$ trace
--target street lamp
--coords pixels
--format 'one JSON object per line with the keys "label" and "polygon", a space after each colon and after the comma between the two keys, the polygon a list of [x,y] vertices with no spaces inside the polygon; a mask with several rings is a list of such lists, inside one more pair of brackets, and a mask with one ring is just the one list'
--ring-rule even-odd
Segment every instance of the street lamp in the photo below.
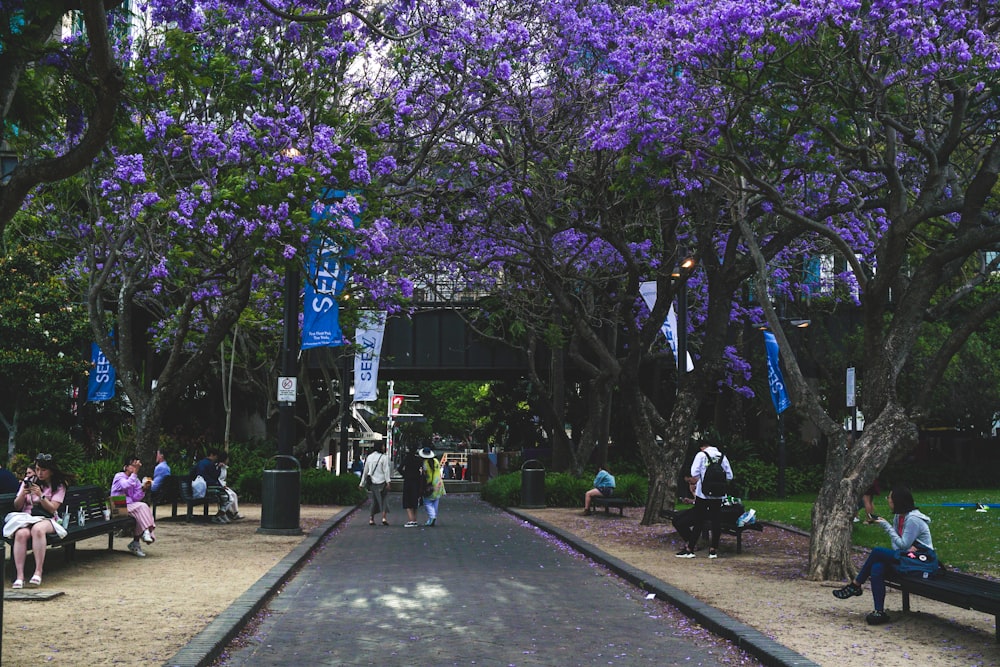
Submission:
{"label": "street lamp", "polygon": [[[764,332],[765,346],[767,357],[769,384],[771,389],[771,393],[777,416],[778,448],[778,467],[777,490],[779,498],[784,498],[786,494],[786,479],[787,457],[783,415],[790,403],[785,390],[780,368],[780,355],[777,341],[769,326],[765,324],[757,327]],[[801,329],[807,327],[811,324],[811,320],[796,319],[788,320],[780,319],[793,327]]]}
{"label": "street lamp", "polygon": [[677,279],[679,283],[677,294],[678,305],[677,326],[677,356],[678,386],[687,369],[687,326],[688,314],[687,291],[686,282],[696,266],[695,257],[687,256],[672,273],[672,278]]}

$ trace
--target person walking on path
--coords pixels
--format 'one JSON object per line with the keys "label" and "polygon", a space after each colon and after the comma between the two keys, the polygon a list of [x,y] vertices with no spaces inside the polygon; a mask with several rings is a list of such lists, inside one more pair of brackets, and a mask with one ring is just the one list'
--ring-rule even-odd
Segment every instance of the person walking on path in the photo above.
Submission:
{"label": "person walking on path", "polygon": [[417,527],[417,508],[422,495],[424,475],[423,460],[419,455],[416,447],[411,447],[404,458],[401,470],[403,481],[402,505],[407,514],[408,520],[403,527]]}
{"label": "person walking on path", "polygon": [[728,458],[717,448],[709,443],[700,445],[700,451],[694,456],[689,476],[696,481],[693,522],[685,547],[675,555],[680,558],[694,558],[698,537],[702,534],[706,520],[710,523],[711,536],[710,559],[717,559],[717,551],[720,539],[721,525],[721,507],[725,496],[708,495],[703,487],[703,483],[706,469],[713,463],[721,464],[727,480],[732,480],[733,472]]}
{"label": "person walking on path", "polygon": [[391,483],[391,470],[388,457],[384,452],[384,445],[378,441],[374,446],[373,451],[366,457],[361,474],[361,481],[358,488],[365,488],[367,479],[371,479],[370,492],[372,500],[369,521],[369,525],[374,527],[376,514],[382,513],[381,521],[383,526],[389,526],[387,517],[389,510],[387,502],[387,497]]}
{"label": "person walking on path", "polygon": [[428,515],[428,520],[424,525],[430,527],[434,526],[437,518],[440,498],[446,494],[441,467],[431,448],[425,447],[419,451],[419,455],[424,461],[424,467],[425,489],[423,497],[423,503]]}

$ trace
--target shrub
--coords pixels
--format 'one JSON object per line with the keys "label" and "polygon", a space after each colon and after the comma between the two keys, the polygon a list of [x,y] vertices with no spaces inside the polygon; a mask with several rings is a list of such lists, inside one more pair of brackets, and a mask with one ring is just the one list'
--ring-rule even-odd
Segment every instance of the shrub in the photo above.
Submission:
{"label": "shrub", "polygon": [[[356,505],[365,499],[365,491],[358,488],[358,477],[351,473],[337,475],[325,470],[303,469],[300,476],[300,502],[304,504],[317,505]],[[247,471],[232,486],[244,502],[262,502],[262,492],[264,468],[254,471]]]}
{"label": "shrub", "polygon": [[[83,450],[79,443],[75,442],[66,431],[56,428],[35,426],[24,430],[17,438],[17,449],[26,454],[29,460],[33,461],[38,453],[47,453],[52,455],[60,469],[76,475],[82,467],[84,462]],[[107,485],[110,487],[110,478]]]}
{"label": "shrub", "polygon": [[[115,475],[123,470],[122,461],[109,459],[94,461],[82,464],[76,471],[75,485],[95,485],[106,488],[110,492],[112,482]],[[148,471],[151,477],[152,470]],[[144,470],[141,472],[148,472]]]}
{"label": "shrub", "polygon": [[[575,477],[566,473],[547,473],[545,477],[545,502],[548,507],[582,507],[585,493],[592,488],[592,478]],[[521,473],[520,471],[494,477],[482,487],[481,496],[486,501],[502,507],[518,507],[521,503]],[[644,476],[636,474],[616,475],[616,496],[627,498],[629,505],[644,506],[647,499],[647,480]]]}

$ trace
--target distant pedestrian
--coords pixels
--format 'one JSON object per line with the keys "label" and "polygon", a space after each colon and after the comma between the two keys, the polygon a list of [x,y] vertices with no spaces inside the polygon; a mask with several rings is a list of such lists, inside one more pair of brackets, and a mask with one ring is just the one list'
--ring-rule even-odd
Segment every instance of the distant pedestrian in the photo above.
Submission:
{"label": "distant pedestrian", "polygon": [[417,527],[417,508],[422,495],[424,475],[423,460],[419,455],[415,446],[408,450],[404,457],[401,469],[403,480],[402,505],[407,514],[408,520],[403,527]]}
{"label": "distant pedestrian", "polygon": [[703,481],[706,469],[711,465],[717,463],[721,465],[727,480],[732,480],[733,472],[728,458],[714,445],[706,443],[701,446],[692,463],[689,477],[696,481],[695,494],[695,503],[693,509],[692,523],[685,547],[675,555],[681,558],[694,558],[698,537],[703,533],[705,521],[709,521],[711,532],[711,545],[708,558],[712,559],[717,558],[717,551],[720,539],[721,525],[721,507],[725,496],[708,495],[703,489]]}
{"label": "distant pedestrian", "polygon": [[419,455],[424,461],[424,480],[425,486],[423,498],[423,503],[428,515],[428,519],[424,526],[433,527],[437,519],[440,498],[446,494],[444,482],[442,476],[442,469],[433,452],[429,447],[424,447],[419,451]]}
{"label": "distant pedestrian", "polygon": [[364,488],[369,475],[371,480],[370,491],[372,503],[370,513],[369,525],[374,527],[376,514],[382,513],[381,521],[383,526],[389,526],[387,517],[389,510],[387,502],[387,496],[390,489],[391,479],[391,469],[388,456],[384,452],[384,445],[378,441],[374,446],[373,450],[366,458],[361,473],[361,480],[359,487]]}
{"label": "distant pedestrian", "polygon": [[239,512],[238,499],[238,495],[235,490],[228,486],[228,453],[224,451],[220,451],[218,456],[217,465],[219,472],[219,482],[228,498],[228,503],[225,510],[225,516],[230,521],[236,521],[246,518]]}

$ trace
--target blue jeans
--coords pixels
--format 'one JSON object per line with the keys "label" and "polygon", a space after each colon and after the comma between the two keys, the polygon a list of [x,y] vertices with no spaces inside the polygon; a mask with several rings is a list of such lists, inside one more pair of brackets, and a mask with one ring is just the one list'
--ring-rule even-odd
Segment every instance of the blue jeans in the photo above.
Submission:
{"label": "blue jeans", "polygon": [[884,610],[884,604],[886,589],[884,578],[885,568],[897,566],[898,560],[894,551],[883,547],[874,547],[855,579],[855,583],[862,584],[870,578],[875,610],[880,611]]}
{"label": "blue jeans", "polygon": [[440,498],[432,499],[424,497],[423,502],[426,511],[428,515],[428,519],[431,520],[436,519],[438,512],[438,507]]}

